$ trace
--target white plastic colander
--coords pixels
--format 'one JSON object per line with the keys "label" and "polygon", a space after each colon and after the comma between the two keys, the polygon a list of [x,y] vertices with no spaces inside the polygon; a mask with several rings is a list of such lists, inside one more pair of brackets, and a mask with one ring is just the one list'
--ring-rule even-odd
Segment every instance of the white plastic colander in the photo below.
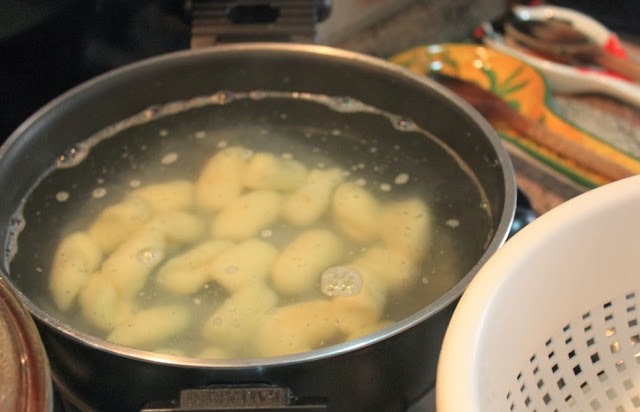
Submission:
{"label": "white plastic colander", "polygon": [[439,362],[436,389],[437,411],[442,412],[483,411],[594,411],[619,412],[640,411],[640,176],[635,176],[595,189],[569,201],[546,213],[514,236],[484,265],[464,293],[447,330]]}

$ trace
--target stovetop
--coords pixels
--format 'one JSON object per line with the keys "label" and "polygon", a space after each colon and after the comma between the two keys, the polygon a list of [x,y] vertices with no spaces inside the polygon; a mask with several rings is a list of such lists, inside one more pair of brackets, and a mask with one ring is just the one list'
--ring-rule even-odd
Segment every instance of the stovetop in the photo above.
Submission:
{"label": "stovetop", "polygon": [[188,48],[190,35],[189,17],[184,8],[184,2],[179,0],[138,0],[134,1],[116,0],[41,0],[25,2],[20,0],[5,0],[0,15],[0,95],[0,142],[4,141],[11,132],[32,113],[59,94],[88,79],[122,65],[155,55]]}
{"label": "stovetop", "polygon": [[[436,412],[435,399],[435,389],[430,389],[425,396],[409,408],[406,412]],[[53,412],[82,412],[67,401],[63,399],[59,392],[55,390],[54,398],[55,402]]]}

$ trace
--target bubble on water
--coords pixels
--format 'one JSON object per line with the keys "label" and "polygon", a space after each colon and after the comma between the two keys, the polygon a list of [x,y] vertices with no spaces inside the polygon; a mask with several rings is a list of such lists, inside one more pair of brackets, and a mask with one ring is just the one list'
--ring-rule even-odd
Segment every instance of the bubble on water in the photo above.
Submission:
{"label": "bubble on water", "polygon": [[362,178],[358,178],[354,183],[359,186],[365,186],[367,183],[366,179]]}
{"label": "bubble on water", "polygon": [[163,129],[159,131],[159,135],[162,137],[164,137],[168,136],[169,133],[168,132],[166,129]]}
{"label": "bubble on water", "polygon": [[385,183],[381,183],[383,184],[380,184],[380,190],[384,192],[388,192],[391,191],[392,188],[390,184]]}
{"label": "bubble on water", "polygon": [[58,156],[57,161],[57,167],[61,168],[65,168],[75,166],[87,156],[88,150],[84,145],[78,145],[73,147],[68,148],[62,155]]}
{"label": "bubble on water", "polygon": [[25,221],[22,215],[15,215],[10,218],[9,223],[9,230],[12,231],[20,231],[25,225]]}
{"label": "bubble on water", "polygon": [[289,160],[294,159],[294,157],[292,153],[284,152],[286,153],[282,153],[281,158]]}
{"label": "bubble on water", "polygon": [[286,120],[288,118],[288,114],[286,113],[280,113],[280,115],[279,116],[281,120]]}
{"label": "bubble on water", "polygon": [[342,134],[341,130],[337,129],[334,129],[330,131],[331,135],[336,136],[340,136]]}
{"label": "bubble on water", "polygon": [[140,150],[142,151],[146,151],[148,148],[149,147],[145,144],[144,144],[140,146]]}
{"label": "bubble on water", "polygon": [[195,138],[200,139],[204,139],[202,138],[206,137],[206,132],[202,130],[195,132]]}
{"label": "bubble on water", "polygon": [[193,299],[194,304],[199,305],[201,304],[201,299],[196,297],[196,298]]}
{"label": "bubble on water", "polygon": [[36,267],[35,270],[40,273],[44,272],[42,271],[44,270],[40,267]]}
{"label": "bubble on water", "polygon": [[97,178],[96,181],[99,185],[103,185],[105,183],[105,179],[103,178]]}
{"label": "bubble on water", "polygon": [[103,187],[98,187],[92,191],[92,197],[97,199],[98,198],[103,198],[107,193],[107,189]]}
{"label": "bubble on water", "polygon": [[233,274],[237,273],[239,269],[238,267],[239,266],[233,265],[225,268],[224,272],[227,274]]}
{"label": "bubble on water", "polygon": [[456,228],[459,227],[460,223],[458,219],[450,219],[445,222],[445,224],[448,226],[452,228]]}
{"label": "bubble on water", "polygon": [[408,130],[406,129],[410,129],[413,127],[413,123],[409,120],[405,119],[401,119],[397,121],[396,126],[401,129]]}
{"label": "bubble on water", "polygon": [[317,168],[322,169],[324,169],[326,166],[327,165],[323,162],[318,162],[317,164]]}
{"label": "bubble on water", "polygon": [[221,149],[227,147],[228,143],[224,140],[222,140],[218,142],[216,146]]}
{"label": "bubble on water", "polygon": [[268,238],[272,237],[273,233],[272,230],[268,229],[265,229],[260,232],[261,239],[262,238]]}
{"label": "bubble on water", "polygon": [[396,145],[393,146],[393,149],[397,151],[400,150],[400,146],[396,144]]}
{"label": "bubble on water", "polygon": [[263,91],[250,91],[249,94],[250,99],[257,100],[259,100],[267,97],[267,93]]}
{"label": "bubble on water", "polygon": [[132,188],[137,188],[141,186],[141,181],[137,179],[133,179],[129,182],[129,186]]}
{"label": "bubble on water", "polygon": [[404,184],[405,184],[409,181],[410,177],[407,173],[401,173],[397,175],[394,180],[394,183],[399,185]]}
{"label": "bubble on water", "polygon": [[421,282],[426,285],[427,284],[429,283],[429,278],[425,276],[423,278],[422,276]]}
{"label": "bubble on water", "polygon": [[58,202],[65,202],[69,199],[70,195],[68,192],[64,191],[60,191],[55,194],[55,197]]}
{"label": "bubble on water", "polygon": [[344,266],[337,266],[327,269],[321,276],[321,291],[328,296],[352,296],[358,294],[362,289],[363,283],[361,274],[355,268]]}
{"label": "bubble on water", "polygon": [[[155,105],[157,106],[154,106],[150,107],[144,111],[143,115],[147,118],[153,118],[160,114],[161,110],[161,106]],[[160,132],[162,136],[163,131],[165,132],[167,131],[161,130]]]}
{"label": "bubble on water", "polygon": [[346,97],[342,97],[341,99],[340,97],[339,104],[342,106],[348,107],[353,105],[354,103],[354,101],[350,98]]}
{"label": "bubble on water", "polygon": [[480,208],[483,209],[488,209],[489,205],[488,202],[484,201],[483,200],[480,204]]}
{"label": "bubble on water", "polygon": [[213,317],[212,324],[215,326],[221,326],[223,322],[221,317],[215,317],[214,319]]}
{"label": "bubble on water", "polygon": [[226,92],[222,91],[219,92],[211,96],[211,101],[212,103],[223,104],[228,100],[229,96]]}
{"label": "bubble on water", "polygon": [[376,153],[378,150],[378,148],[376,147],[371,147],[369,150],[370,153]]}
{"label": "bubble on water", "polygon": [[136,259],[141,263],[151,265],[162,259],[163,255],[161,251],[151,248],[146,248],[139,251],[136,255]]}
{"label": "bubble on water", "polygon": [[168,165],[174,163],[178,160],[178,153],[174,152],[169,152],[171,153],[167,153],[161,160],[161,163],[164,165]]}

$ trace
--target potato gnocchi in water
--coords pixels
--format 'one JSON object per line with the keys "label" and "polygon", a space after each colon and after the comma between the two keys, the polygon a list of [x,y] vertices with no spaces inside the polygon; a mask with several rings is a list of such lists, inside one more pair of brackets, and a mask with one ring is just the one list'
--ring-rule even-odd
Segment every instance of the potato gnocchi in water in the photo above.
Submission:
{"label": "potato gnocchi in water", "polygon": [[385,202],[360,185],[347,180],[348,173],[339,168],[312,167],[292,158],[238,147],[220,149],[206,162],[196,180],[176,180],[146,185],[131,191],[120,203],[113,204],[98,213],[86,229],[68,234],[58,245],[51,268],[49,285],[53,301],[60,311],[71,312],[77,307],[85,323],[107,340],[134,348],[191,357],[222,358],[277,356],[307,351],[357,338],[394,323],[389,314],[390,299],[397,300],[416,287],[430,245],[431,217],[427,204],[417,197]]}

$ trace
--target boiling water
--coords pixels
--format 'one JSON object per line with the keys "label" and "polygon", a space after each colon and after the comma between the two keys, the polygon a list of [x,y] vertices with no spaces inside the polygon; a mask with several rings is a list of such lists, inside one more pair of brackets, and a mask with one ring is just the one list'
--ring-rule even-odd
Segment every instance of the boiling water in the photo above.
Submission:
{"label": "boiling water", "polygon": [[[492,237],[490,209],[485,194],[470,169],[444,142],[409,119],[382,111],[351,98],[283,92],[255,91],[251,92],[224,92],[151,108],[104,129],[61,154],[33,190],[16,217],[10,252],[12,277],[31,276],[34,272],[47,277],[55,247],[63,236],[73,231],[86,229],[101,210],[119,201],[135,188],[179,178],[195,181],[206,159],[225,147],[240,146],[299,160],[310,168],[326,169],[337,167],[344,171],[344,178],[365,188],[383,203],[418,196],[427,204],[433,216],[431,247],[423,262],[419,278],[410,290],[400,295],[389,295],[383,319],[397,321],[428,305],[452,287],[475,263]],[[186,297],[176,297],[153,287],[153,275],[138,297],[138,304],[143,307],[171,301],[188,305],[194,318],[207,318],[228,294],[214,283],[207,284],[198,292]],[[99,336],[104,336],[73,310],[63,313],[55,309],[44,281],[31,297],[37,304],[75,328]],[[325,293],[347,294],[359,288],[358,279],[339,269],[326,272],[322,278]],[[259,237],[282,249],[300,231],[283,222],[260,231]],[[197,328],[165,344],[192,353]],[[363,251],[362,245],[349,241],[347,254],[354,257]],[[140,251],[140,259],[151,261],[162,258],[150,250]],[[293,303],[295,299],[281,298],[280,305]],[[321,224],[331,226],[330,218],[325,218]]]}

